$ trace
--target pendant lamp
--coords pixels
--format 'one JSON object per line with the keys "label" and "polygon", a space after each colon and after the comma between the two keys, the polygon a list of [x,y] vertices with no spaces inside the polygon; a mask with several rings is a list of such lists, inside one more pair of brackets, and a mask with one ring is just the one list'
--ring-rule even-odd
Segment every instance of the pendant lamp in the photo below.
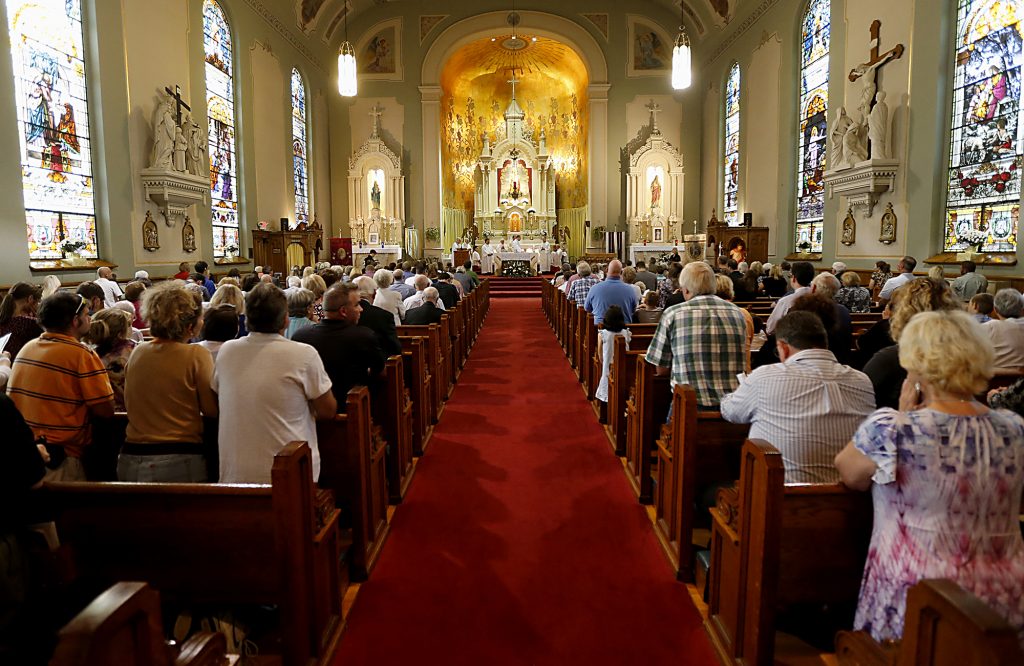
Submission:
{"label": "pendant lamp", "polygon": [[691,51],[690,42],[683,23],[683,2],[680,3],[681,12],[679,32],[673,48],[671,81],[673,89],[680,90],[688,88],[691,84],[692,79],[691,68]]}
{"label": "pendant lamp", "polygon": [[345,39],[339,50],[338,57],[338,83],[340,96],[351,97],[357,95],[357,68],[354,49],[348,39],[347,19],[350,7],[346,2],[344,21]]}

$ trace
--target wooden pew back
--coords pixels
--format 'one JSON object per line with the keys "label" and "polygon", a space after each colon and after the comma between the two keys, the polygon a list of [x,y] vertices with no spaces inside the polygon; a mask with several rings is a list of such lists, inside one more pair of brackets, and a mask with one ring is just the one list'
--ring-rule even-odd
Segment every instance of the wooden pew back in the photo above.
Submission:
{"label": "wooden pew back", "polygon": [[668,375],[656,376],[654,366],[646,362],[645,357],[637,355],[635,363],[635,381],[626,404],[627,437],[626,444],[626,474],[632,488],[641,503],[651,504],[653,481],[651,475],[651,464],[656,441],[662,425],[666,420],[671,401],[670,379]]}
{"label": "wooden pew back", "polygon": [[448,365],[445,361],[442,349],[442,327],[438,324],[425,325],[404,325],[396,327],[399,337],[420,336],[428,339],[427,357],[433,382],[432,391],[432,406],[431,423],[436,425],[443,410],[444,403],[448,394]]}
{"label": "wooden pew back", "polygon": [[609,376],[609,395],[607,415],[609,438],[616,456],[622,457],[626,456],[626,405],[636,377],[635,368],[636,358],[644,356],[651,340],[650,336],[634,336],[630,342],[628,351],[624,337],[616,337],[612,364]]}
{"label": "wooden pew back", "polygon": [[432,428],[433,399],[432,395],[434,384],[431,374],[431,367],[427,359],[428,339],[422,336],[410,337],[402,336],[400,340],[403,347],[405,385],[412,397],[412,447],[414,456],[422,456],[427,445]]}

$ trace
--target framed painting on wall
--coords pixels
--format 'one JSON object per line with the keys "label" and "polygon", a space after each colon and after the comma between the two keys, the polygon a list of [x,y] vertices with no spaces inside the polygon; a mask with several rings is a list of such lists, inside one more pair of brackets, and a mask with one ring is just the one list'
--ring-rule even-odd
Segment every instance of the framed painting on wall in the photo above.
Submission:
{"label": "framed painting on wall", "polygon": [[660,227],[655,227],[653,230],[653,242],[659,243],[664,241],[664,229]]}
{"label": "framed painting on wall", "polygon": [[359,78],[367,80],[377,80],[400,81],[404,80],[401,45],[402,35],[402,18],[394,18],[374,24],[356,44],[355,48]]}
{"label": "framed painting on wall", "polygon": [[628,32],[628,40],[626,74],[629,78],[659,76],[664,76],[671,68],[673,41],[655,22],[645,17],[628,14],[627,18]]}
{"label": "framed painting on wall", "polygon": [[378,245],[380,242],[380,238],[379,233],[369,233],[367,239],[368,245]]}

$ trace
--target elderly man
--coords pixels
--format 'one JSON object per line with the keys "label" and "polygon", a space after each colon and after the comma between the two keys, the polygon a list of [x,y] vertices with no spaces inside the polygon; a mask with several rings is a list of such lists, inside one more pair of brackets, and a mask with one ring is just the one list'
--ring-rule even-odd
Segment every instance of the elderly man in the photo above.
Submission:
{"label": "elderly man", "polygon": [[392,291],[395,291],[401,295],[403,301],[416,293],[416,288],[412,285],[406,283],[405,278],[405,272],[401,269],[396,269],[393,274],[394,276],[394,283],[388,288]]}
{"label": "elderly man", "polygon": [[432,286],[426,288],[423,292],[423,304],[415,308],[407,313],[406,320],[406,325],[427,325],[441,322],[441,318],[444,313],[438,306],[440,298],[437,289]]}
{"label": "elderly man", "polygon": [[1020,292],[1011,288],[998,290],[994,298],[993,319],[981,325],[992,342],[994,353],[994,369],[998,372],[1009,372],[1024,370],[1024,319],[1021,318],[1023,309]]}
{"label": "elderly man", "polygon": [[[403,302],[407,317],[410,310],[421,306],[425,303],[424,290],[432,286],[429,277],[422,274],[416,275],[415,287],[416,291],[415,294],[407,298]],[[436,306],[443,311],[446,309],[444,303],[440,299],[436,302]]]}
{"label": "elderly man", "polygon": [[841,364],[828,349],[828,336],[818,315],[804,311],[792,311],[780,320],[776,330],[776,345],[780,362],[760,367],[741,380],[736,391],[722,398],[720,408],[723,418],[731,422],[752,424],[748,437],[769,441],[782,453],[786,483],[835,483],[840,479],[832,462],[865,417],[875,410],[873,385],[865,374]]}
{"label": "elderly man", "polygon": [[834,317],[830,324],[826,324],[829,341],[829,348],[841,363],[847,363],[851,356],[853,345],[852,319],[849,309],[845,306],[836,302],[835,297],[841,288],[841,282],[836,276],[830,273],[820,273],[811,282],[811,293],[824,299],[832,306]]}
{"label": "elderly man", "polygon": [[898,275],[887,280],[883,286],[879,294],[878,299],[883,306],[892,298],[892,294],[895,290],[914,279],[913,271],[916,269],[916,259],[910,256],[904,256],[898,263],[896,268]]}
{"label": "elderly man", "polygon": [[808,262],[793,262],[791,269],[790,284],[793,291],[779,300],[776,304],[766,324],[766,330],[768,334],[772,334],[777,324],[789,311],[794,301],[801,296],[811,293],[810,285],[815,276],[813,265]]}
{"label": "elderly man", "polygon": [[665,310],[646,354],[646,361],[656,366],[658,375],[671,374],[671,385],[688,384],[695,388],[699,408],[716,409],[722,396],[734,390],[737,385],[737,375],[745,371],[746,359],[746,320],[738,307],[715,296],[717,284],[714,271],[705,262],[694,262],[686,265],[678,279],[685,301]]}
{"label": "elderly man", "polygon": [[988,288],[988,279],[984,276],[976,273],[976,263],[970,260],[961,262],[961,275],[952,282],[952,289],[955,295],[963,302],[970,302],[973,297],[977,294],[986,292]]}
{"label": "elderly man", "polygon": [[352,283],[358,291],[361,309],[361,314],[358,320],[358,325],[372,330],[377,337],[378,343],[386,356],[402,355],[402,346],[397,335],[394,314],[380,307],[373,305],[376,294],[376,284],[373,278],[366,276],[358,276]]}
{"label": "elderly man", "polygon": [[107,308],[112,306],[123,297],[123,292],[117,282],[111,279],[113,275],[112,270],[108,267],[102,267],[97,270],[97,278],[92,282],[101,287],[104,293],[103,300],[103,307]]}
{"label": "elderly man", "polygon": [[590,264],[585,261],[580,261],[577,266],[577,272],[578,278],[570,282],[566,292],[569,301],[580,305],[584,304],[591,288],[600,282],[598,278],[592,274],[592,269]]}
{"label": "elderly man", "polygon": [[632,285],[623,282],[622,277],[623,266],[617,258],[608,263],[605,280],[594,285],[588,292],[584,302],[584,307],[587,312],[593,313],[595,324],[601,324],[608,308],[615,305],[621,309],[627,323],[631,323],[635,311],[639,303],[637,291]]}
{"label": "elderly man", "polygon": [[336,284],[325,293],[323,303],[326,318],[316,325],[303,328],[295,333],[293,340],[311,345],[318,352],[332,385],[332,390],[340,411],[344,411],[347,392],[355,386],[372,386],[385,367],[386,358],[375,333],[367,327],[359,326],[362,311],[359,290],[354,284]]}
{"label": "elderly man", "polygon": [[260,283],[247,294],[245,301],[247,336],[225,342],[218,352],[212,387],[219,397],[218,439],[221,483],[270,483],[274,455],[292,441],[306,441],[311,450],[314,481],[319,478],[320,464],[315,419],[332,418],[337,409],[330,378],[316,349],[288,340],[282,335],[288,324],[286,296],[275,285]]}

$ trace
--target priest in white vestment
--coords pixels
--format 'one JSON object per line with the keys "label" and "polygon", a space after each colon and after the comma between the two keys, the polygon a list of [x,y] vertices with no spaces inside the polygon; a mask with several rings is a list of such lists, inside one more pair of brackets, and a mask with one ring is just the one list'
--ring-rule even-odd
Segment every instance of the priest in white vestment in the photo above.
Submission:
{"label": "priest in white vestment", "polygon": [[494,270],[494,259],[495,249],[488,239],[481,248],[482,253],[481,262],[481,272],[485,274],[493,274]]}
{"label": "priest in white vestment", "polygon": [[512,238],[511,249],[514,252],[520,253],[524,251],[522,247],[518,235]]}

